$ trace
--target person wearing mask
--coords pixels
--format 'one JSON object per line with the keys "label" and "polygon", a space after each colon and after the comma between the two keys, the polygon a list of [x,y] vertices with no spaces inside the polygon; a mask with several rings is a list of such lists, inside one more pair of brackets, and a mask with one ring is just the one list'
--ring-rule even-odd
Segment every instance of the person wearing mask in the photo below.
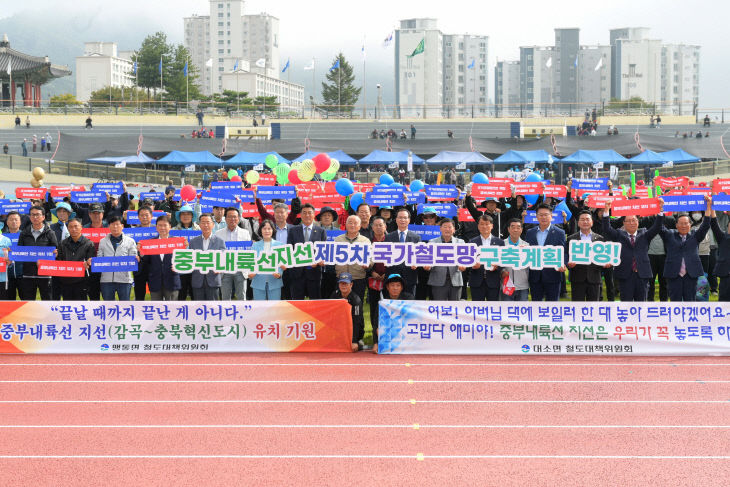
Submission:
{"label": "person wearing mask", "polygon": [[[378,336],[379,303],[383,286],[386,271],[385,264],[381,263],[373,263],[368,280],[368,298],[370,309],[370,318],[372,329],[374,343],[377,344]],[[386,231],[386,223],[384,218],[378,216],[374,218],[371,225],[373,237],[372,243],[385,241]]]}
{"label": "person wearing mask", "polygon": [[663,222],[663,218],[656,218],[650,229],[639,229],[639,220],[634,214],[624,217],[624,230],[614,229],[610,222],[610,210],[611,204],[609,200],[605,206],[603,221],[603,235],[608,240],[621,243],[621,264],[614,269],[614,274],[619,282],[619,293],[621,302],[647,301],[648,280],[652,278],[652,273],[648,255],[648,244],[659,232]]}
{"label": "person wearing mask", "polygon": [[[142,267],[144,268],[148,277],[148,284],[150,292],[150,297],[152,301],[176,301],[178,298],[178,293],[181,287],[181,282],[180,275],[172,269],[172,260],[173,254],[169,254],[149,255],[143,256],[141,260]],[[158,235],[157,239],[165,239],[170,238],[170,218],[166,215],[162,215],[157,218],[156,223],[156,228]],[[138,251],[142,252],[138,243]]]}
{"label": "person wearing mask", "polygon": [[[289,269],[290,277],[290,291],[291,299],[298,300],[302,300],[306,296],[312,299],[321,299],[321,277],[323,264],[319,263],[306,268],[300,267]],[[314,219],[315,213],[314,208],[311,204],[307,203],[302,206],[301,215],[301,225],[295,227],[288,231],[287,243],[293,245],[300,243],[321,241],[323,242],[327,240],[326,230],[314,225]]]}
{"label": "person wearing mask", "polygon": [[[250,274],[254,300],[270,300],[277,301],[281,299],[281,293],[283,285],[282,275],[285,267],[281,265],[278,270],[272,274]],[[259,233],[260,239],[252,244],[252,249],[258,253],[271,253],[273,248],[284,245],[285,244],[274,239],[275,229],[274,223],[270,220],[264,220],[259,227]]]}
{"label": "person wearing mask", "polygon": [[[509,273],[509,278],[514,286],[513,294],[509,295],[503,291],[500,297],[502,301],[528,301],[529,293],[529,268],[519,269],[515,269],[511,267],[504,268]],[[520,238],[523,232],[523,227],[521,219],[514,218],[507,222],[508,238],[504,240],[505,245],[518,247],[529,246],[529,244]]]}
{"label": "person wearing mask", "polygon": [[[527,230],[525,241],[532,246],[565,246],[565,232],[552,224],[552,209],[545,203],[538,205],[536,213],[539,226]],[[530,293],[533,301],[558,301],[561,289],[561,276],[566,268],[560,267],[559,269],[545,268],[538,270],[529,270]]]}
{"label": "person wearing mask", "polygon": [[[495,265],[488,269],[481,264],[476,263],[471,270],[469,278],[469,286],[471,290],[472,301],[498,301],[499,297],[502,277],[509,272]],[[480,247],[499,246],[505,246],[504,241],[497,237],[493,236],[492,231],[494,223],[491,215],[482,215],[478,221],[479,236],[473,238],[470,242]]]}
{"label": "person wearing mask", "polygon": [[364,346],[363,340],[364,334],[364,321],[363,304],[362,300],[353,289],[353,278],[348,272],[344,272],[338,275],[338,289],[333,292],[329,297],[331,299],[345,299],[351,307],[351,313],[353,326],[352,343],[351,347],[353,352],[363,350]]}
{"label": "person wearing mask", "polygon": [[604,241],[603,237],[597,234],[592,231],[593,222],[592,215],[589,211],[582,211],[578,217],[578,222],[579,232],[573,234],[568,237],[566,245],[565,258],[566,264],[569,270],[569,278],[571,285],[571,300],[579,302],[590,301],[598,301],[601,282],[601,266],[594,264],[578,264],[572,261],[569,249],[571,241],[587,242],[587,243]]}
{"label": "person wearing mask", "polygon": [[[193,293],[193,299],[196,301],[215,301],[220,300],[221,274],[211,270],[204,274],[197,269],[192,272],[191,282]],[[209,213],[200,214],[199,220],[199,224],[202,234],[189,240],[189,249],[193,250],[214,251],[225,251],[225,242],[213,234],[215,224],[213,216]]]}
{"label": "person wearing mask", "polygon": [[[367,277],[369,266],[365,266],[357,264],[349,264],[345,265],[335,265],[335,274],[339,276],[344,273],[350,275],[353,292],[359,296],[363,303],[365,299],[365,292],[367,288]],[[350,244],[370,245],[371,241],[360,233],[361,227],[361,221],[359,217],[355,215],[350,215],[346,221],[346,233],[338,236],[333,240],[336,242],[346,242]]]}
{"label": "person wearing mask", "polygon": [[[21,283],[23,272],[23,262],[17,262],[9,261],[7,264],[5,287],[6,287],[6,299],[11,300],[22,299],[21,294]],[[21,217],[19,213],[15,211],[10,211],[6,217],[5,224],[1,231],[10,239],[10,235],[15,235],[15,238],[19,238],[19,234],[21,225]],[[7,253],[4,255],[7,257]]]}
{"label": "person wearing mask", "polygon": [[[90,222],[82,228],[95,229],[107,228],[108,224],[104,219],[104,209],[102,204],[98,203],[93,203],[89,206],[88,213]],[[101,298],[101,288],[100,283],[101,273],[90,272],[87,281],[88,292],[89,300],[98,302]],[[142,289],[138,292],[135,277],[135,300],[141,300],[137,297],[141,295],[143,301],[146,294],[146,280],[143,282]],[[93,242],[94,250],[93,255],[97,255],[99,245],[99,241]],[[142,209],[140,209],[140,215],[142,215]]]}
{"label": "person wearing mask", "polygon": [[[217,231],[215,235],[224,242],[233,241],[251,241],[252,237],[248,230],[239,227],[240,216],[239,209],[232,207],[228,207],[225,211],[226,228]],[[222,300],[228,301],[233,299],[242,300],[246,300],[246,279],[241,271],[231,274],[223,274],[221,277],[221,290]]]}
{"label": "person wearing mask", "polygon": [[[117,216],[112,216],[109,220],[109,225],[110,233],[100,241],[97,253],[97,257],[119,256],[134,256],[139,263],[139,258],[135,241],[131,238],[123,234],[123,223],[121,217]],[[101,272],[101,291],[104,301],[112,301],[116,298],[120,301],[129,301],[133,282],[132,273],[127,271],[120,272]],[[93,258],[89,262],[90,266],[93,262]]]}
{"label": "person wearing mask", "polygon": [[[58,248],[58,241],[55,234],[45,222],[45,212],[43,208],[39,206],[32,206],[29,213],[31,224],[21,231],[18,240],[18,246],[40,246]],[[36,262],[23,262],[23,278],[21,281],[21,298],[25,301],[35,301],[37,292],[40,296],[41,300],[47,301],[52,299],[51,294],[51,283],[50,277],[44,276],[38,276]]]}
{"label": "person wearing mask", "polygon": [[[386,234],[385,239],[386,242],[417,243],[422,240],[419,235],[407,229],[410,223],[411,213],[406,209],[401,207],[396,213],[397,230]],[[404,290],[411,295],[415,294],[418,281],[417,267],[413,266],[409,267],[404,264],[400,264],[386,268],[386,275],[398,274],[405,287]]]}
{"label": "person wearing mask", "polygon": [[[434,300],[441,301],[459,301],[463,284],[462,273],[466,268],[462,266],[425,266],[425,270],[430,271],[428,282]],[[444,217],[439,223],[441,236],[434,238],[429,241],[430,244],[454,244],[463,243],[463,240],[454,236],[455,228],[453,220]]]}
{"label": "person wearing mask", "polygon": [[88,262],[95,254],[95,248],[93,243],[82,234],[82,229],[81,220],[73,218],[67,222],[67,227],[69,236],[60,242],[57,258],[60,261],[67,261],[84,262],[87,274],[82,277],[58,277],[62,296],[64,301],[70,300],[77,301],[86,301],[88,297]]}
{"label": "person wearing mask", "polygon": [[699,245],[705,238],[711,226],[712,197],[706,193],[705,200],[707,204],[705,216],[701,225],[695,230],[691,229],[690,215],[684,215],[677,218],[676,223],[676,230],[667,229],[663,224],[664,217],[661,213],[658,219],[662,224],[659,233],[665,243],[667,254],[664,270],[664,275],[667,280],[669,298],[672,302],[689,301],[696,301],[697,278],[704,274],[699,254]]}

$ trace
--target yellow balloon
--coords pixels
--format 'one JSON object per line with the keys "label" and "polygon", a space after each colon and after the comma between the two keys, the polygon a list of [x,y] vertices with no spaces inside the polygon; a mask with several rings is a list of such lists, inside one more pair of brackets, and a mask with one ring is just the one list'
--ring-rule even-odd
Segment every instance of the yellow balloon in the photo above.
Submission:
{"label": "yellow balloon", "polygon": [[30,183],[33,188],[37,188],[41,187],[42,183],[42,180],[38,180],[35,178],[31,178]]}
{"label": "yellow balloon", "polygon": [[41,180],[45,177],[45,172],[43,168],[39,167],[35,167],[32,171],[33,178],[37,180]]}
{"label": "yellow balloon", "polygon": [[331,157],[330,162],[330,166],[328,170],[328,172],[332,172],[336,173],[339,169],[340,168],[340,164],[338,160]]}
{"label": "yellow balloon", "polygon": [[310,159],[305,159],[307,160],[302,161],[300,168],[308,172],[316,173],[315,163]]}
{"label": "yellow balloon", "polygon": [[259,181],[260,177],[259,173],[257,171],[253,170],[249,170],[245,175],[245,180],[250,184],[255,184]]}
{"label": "yellow balloon", "polygon": [[310,171],[309,171],[302,167],[300,167],[297,171],[297,175],[302,182],[311,181],[315,174],[314,168]]}

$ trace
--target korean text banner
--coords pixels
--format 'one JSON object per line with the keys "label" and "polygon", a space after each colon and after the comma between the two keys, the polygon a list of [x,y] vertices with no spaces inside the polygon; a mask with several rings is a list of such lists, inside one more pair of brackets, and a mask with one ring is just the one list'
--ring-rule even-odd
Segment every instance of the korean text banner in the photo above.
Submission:
{"label": "korean text banner", "polygon": [[478,354],[561,355],[730,355],[730,305],[717,303],[672,304],[668,303],[506,303],[487,303],[380,300],[380,311],[378,352],[382,354]]}
{"label": "korean text banner", "polygon": [[250,352],[351,352],[352,324],[350,306],[344,299],[318,301],[262,301],[219,303],[193,302],[134,302],[104,303],[81,301],[71,301],[60,304],[52,302],[0,302],[0,353],[109,353]]}

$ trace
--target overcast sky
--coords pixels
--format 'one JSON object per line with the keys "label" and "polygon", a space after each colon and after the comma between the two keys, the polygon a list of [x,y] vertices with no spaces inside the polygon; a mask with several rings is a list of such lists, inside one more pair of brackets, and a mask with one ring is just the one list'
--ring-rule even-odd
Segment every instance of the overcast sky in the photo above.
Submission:
{"label": "overcast sky", "polygon": [[[563,0],[498,2],[451,0],[390,1],[372,0],[361,2],[334,1],[252,0],[245,3],[245,13],[266,12],[280,19],[280,53],[283,65],[287,57],[300,60],[316,55],[326,65],[339,49],[357,66],[361,66],[360,49],[365,38],[368,65],[393,65],[393,51],[382,49],[382,40],[403,18],[424,17],[436,18],[441,32],[451,34],[469,33],[489,36],[490,84],[493,76],[492,68],[496,59],[518,59],[520,45],[553,45],[555,27],[579,27],[581,44],[608,44],[609,28],[642,26],[650,28],[651,37],[666,42],[701,45],[700,92],[700,107],[730,107],[730,92],[727,88],[730,71],[726,49],[727,30],[726,21],[730,13],[730,2],[711,0],[699,3],[670,0],[659,2],[642,0],[578,1]],[[205,0],[126,0],[119,2],[104,0],[76,0],[59,4],[57,0],[29,0],[25,2],[2,1],[1,17],[20,12],[37,12],[40,27],[49,29],[53,11],[61,5],[64,11],[91,13],[95,23],[118,25],[123,21],[132,28],[135,18],[142,17],[166,32],[170,41],[183,42],[183,17],[195,14],[208,14],[209,2]],[[74,26],[80,33],[80,44],[84,41],[83,32],[87,26],[85,20]]]}

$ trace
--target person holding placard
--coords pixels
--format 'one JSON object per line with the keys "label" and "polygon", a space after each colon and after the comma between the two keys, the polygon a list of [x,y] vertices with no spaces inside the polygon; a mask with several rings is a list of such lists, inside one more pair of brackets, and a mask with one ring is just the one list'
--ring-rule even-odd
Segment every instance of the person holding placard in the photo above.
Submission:
{"label": "person holding placard", "polygon": [[[323,265],[320,263],[305,268],[299,267],[295,267],[288,270],[290,274],[290,291],[291,299],[298,300],[302,300],[308,297],[311,299],[321,299],[321,283],[322,269]],[[296,226],[288,232],[287,243],[291,245],[301,243],[321,241],[323,242],[327,240],[327,235],[325,230],[318,226],[314,225],[314,219],[315,213],[313,205],[307,203],[302,206],[301,213],[301,225]]]}
{"label": "person holding placard", "polygon": [[[527,230],[525,241],[532,246],[565,246],[566,239],[564,231],[552,224],[552,209],[545,203],[538,205],[536,213],[539,226]],[[546,268],[538,270],[531,269],[529,274],[530,292],[533,301],[558,301],[560,296],[562,276],[566,268],[562,267],[558,269]]]}
{"label": "person holding placard", "polygon": [[[225,212],[226,228],[217,231],[215,235],[225,242],[234,241],[252,241],[249,231],[239,227],[240,215],[238,208],[228,207]],[[221,277],[221,290],[222,300],[232,300],[234,295],[236,300],[246,300],[246,279],[241,271],[231,274],[223,274]]]}
{"label": "person holding placard", "polygon": [[[142,259],[142,265],[147,274],[151,300],[156,301],[174,301],[178,300],[178,294],[181,288],[181,282],[180,275],[172,269],[172,260],[173,254],[169,253],[168,254],[152,255],[145,255]],[[156,227],[158,235],[157,239],[165,239],[170,238],[170,229],[171,231],[170,218],[166,215],[160,215],[156,221]]]}
{"label": "person holding placard", "polygon": [[[100,241],[97,253],[97,257],[123,256],[134,256],[139,261],[137,246],[133,239],[123,234],[123,224],[120,216],[113,216],[109,218],[109,225],[110,233]],[[122,271],[120,272],[102,272],[100,283],[102,296],[105,301],[113,301],[117,296],[119,301],[129,301],[133,280],[131,271]],[[93,258],[89,262],[90,266],[93,262]]]}
{"label": "person holding placard", "polygon": [[[462,266],[424,266],[425,270],[429,272],[428,284],[431,289],[431,294],[434,300],[439,301],[459,301],[461,294],[461,289],[463,285],[463,280],[462,273],[466,268]],[[454,236],[455,228],[453,220],[446,218],[442,218],[439,223],[441,236],[429,240],[429,244],[437,244],[441,243],[452,244],[464,243],[462,239]]]}
{"label": "person holding placard", "polygon": [[[499,301],[501,281],[501,278],[509,272],[498,266],[493,266],[487,270],[482,264],[476,263],[471,270],[468,281],[473,301]],[[478,228],[480,235],[469,241],[479,247],[498,246],[504,246],[505,244],[503,240],[492,235],[492,231],[494,224],[492,217],[489,215],[482,215],[478,221]]]}
{"label": "person holding placard", "polygon": [[592,231],[593,221],[592,215],[590,211],[584,210],[578,216],[578,222],[579,232],[571,235],[567,238],[565,257],[567,266],[569,270],[569,280],[571,284],[571,300],[579,302],[590,301],[598,301],[600,291],[601,279],[601,266],[594,264],[577,264],[571,260],[570,249],[570,243],[573,241],[588,243],[605,241],[602,236]]}
{"label": "person holding placard", "polygon": [[[401,208],[396,213],[397,230],[389,233],[385,235],[385,242],[399,242],[403,243],[407,242],[418,243],[421,239],[419,235],[409,230],[408,226],[410,222],[411,214],[407,208]],[[404,286],[404,290],[410,294],[415,295],[418,281],[417,267],[409,267],[404,264],[399,264],[386,268],[386,275],[398,274]]]}
{"label": "person holding placard", "polygon": [[62,261],[71,261],[84,262],[87,269],[87,274],[82,277],[57,277],[60,287],[63,300],[86,301],[88,297],[88,260],[92,258],[95,254],[95,248],[93,243],[82,234],[82,225],[79,219],[72,218],[67,223],[69,236],[63,240],[59,246],[57,260]]}
{"label": "person holding placard", "polygon": [[[58,247],[58,241],[55,234],[45,222],[45,209],[39,206],[32,206],[29,213],[31,224],[21,231],[18,240],[18,246],[35,246]],[[23,262],[23,278],[21,282],[21,298],[25,301],[35,301],[37,292],[40,296],[41,300],[51,300],[51,279],[47,276],[38,276],[37,267],[37,262]]]}
{"label": "person holding placard", "polygon": [[[198,270],[194,270],[192,274],[191,283],[193,291],[193,298],[197,301],[215,301],[220,300],[221,274],[211,270],[204,274]],[[189,241],[189,249],[194,250],[202,250],[206,251],[210,250],[225,251],[225,243],[213,233],[215,225],[212,214],[205,213],[199,216],[199,224],[202,234],[193,238]]]}

